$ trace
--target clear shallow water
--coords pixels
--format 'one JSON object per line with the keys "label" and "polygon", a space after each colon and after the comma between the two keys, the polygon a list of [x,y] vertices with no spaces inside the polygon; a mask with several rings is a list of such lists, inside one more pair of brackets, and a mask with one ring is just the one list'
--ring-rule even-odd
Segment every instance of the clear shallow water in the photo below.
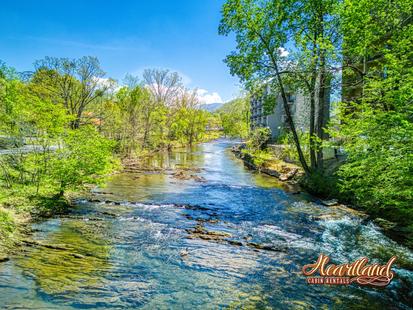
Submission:
{"label": "clear shallow water", "polygon": [[[385,237],[374,225],[340,209],[321,206],[303,195],[293,195],[276,180],[247,170],[228,150],[231,144],[225,140],[201,145],[191,150],[181,150],[152,159],[147,164],[167,169],[163,172],[149,172],[138,174],[121,174],[113,176],[105,188],[96,190],[99,198],[107,203],[81,201],[68,217],[52,219],[35,225],[32,239],[63,248],[27,247],[24,253],[0,265],[0,307],[6,309],[137,308],[150,309],[215,309],[219,308],[330,309],[410,309],[413,298],[413,253]],[[335,263],[352,261],[362,256],[384,263],[394,254],[400,257],[396,264],[396,279],[384,290],[353,285],[335,287],[307,285],[300,271],[303,265],[314,261],[321,252],[329,255]],[[174,168],[201,168],[187,173],[205,177],[205,182],[175,179],[172,174]],[[203,232],[215,232],[216,240],[206,240],[192,233],[197,230]],[[253,244],[266,245],[266,250],[255,248]]]}

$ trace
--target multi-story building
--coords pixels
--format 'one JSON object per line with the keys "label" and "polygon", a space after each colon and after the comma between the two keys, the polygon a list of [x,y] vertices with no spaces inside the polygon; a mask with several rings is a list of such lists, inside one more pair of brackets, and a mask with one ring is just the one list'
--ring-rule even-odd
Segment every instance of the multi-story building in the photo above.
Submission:
{"label": "multi-story building", "polygon": [[[266,94],[259,96],[252,96],[251,103],[251,128],[253,129],[257,127],[269,127],[271,130],[273,140],[276,140],[288,127],[284,108],[281,95],[278,95],[272,112],[265,111],[264,102]],[[293,115],[294,120],[297,130],[308,131],[309,127],[309,106],[307,98],[306,98],[301,91],[296,93],[288,93],[287,95],[288,103],[290,107],[291,114]]]}

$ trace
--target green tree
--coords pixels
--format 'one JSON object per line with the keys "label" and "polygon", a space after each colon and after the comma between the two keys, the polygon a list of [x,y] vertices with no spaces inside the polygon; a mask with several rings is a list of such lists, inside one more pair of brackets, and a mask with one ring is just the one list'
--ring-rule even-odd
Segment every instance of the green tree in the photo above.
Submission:
{"label": "green tree", "polygon": [[177,111],[175,114],[172,130],[173,135],[179,140],[188,145],[192,145],[199,140],[201,136],[205,133],[208,119],[207,117],[208,113],[200,109],[200,104],[197,95],[197,90],[190,91],[183,88],[177,100]]}
{"label": "green tree", "polygon": [[374,216],[384,216],[404,224],[412,226],[413,218],[413,107],[413,24],[411,8],[411,1],[405,0],[387,1],[347,0],[342,2],[341,18],[344,37],[343,50],[345,57],[344,69],[357,76],[357,96],[351,101],[342,103],[340,107],[339,119],[331,128],[331,132],[341,143],[348,157],[338,174],[340,178],[340,187],[343,193],[356,204],[366,207]]}
{"label": "green tree", "polygon": [[223,131],[226,136],[233,137],[247,138],[249,134],[250,120],[250,101],[248,96],[243,98],[238,98],[224,104],[217,112],[219,114]]}
{"label": "green tree", "polygon": [[58,183],[59,189],[59,195],[63,195],[66,189],[71,188],[77,188],[85,183],[95,183],[100,180],[96,178],[109,172],[112,165],[112,153],[113,143],[99,134],[95,128],[91,126],[85,126],[75,130],[68,130],[63,137],[62,141],[59,145],[51,161],[51,176],[53,181]]}
{"label": "green tree", "polygon": [[20,155],[24,162],[24,172],[30,176],[31,182],[35,184],[36,188],[36,193],[38,193],[43,182],[49,173],[49,163],[54,155],[54,148],[59,142],[66,129],[67,125],[71,118],[63,107],[44,100],[27,93],[24,100],[30,100],[30,105],[25,104],[20,110],[21,116],[25,123],[20,123],[20,130],[27,144],[34,147],[33,151],[29,153]]}
{"label": "green tree", "polygon": [[74,117],[71,123],[71,127],[75,129],[80,126],[83,114],[87,107],[105,94],[113,85],[113,81],[104,78],[105,74],[101,68],[99,61],[96,57],[85,56],[79,59],[75,59],[48,57],[35,62],[36,71],[31,81],[33,85],[33,90],[39,95],[53,100],[57,103],[61,103],[68,111]]}
{"label": "green tree", "polygon": [[[176,72],[172,72],[167,69],[146,69],[143,73],[143,80],[145,85],[149,90],[151,94],[155,109],[157,110],[157,120],[165,125],[160,126],[159,139],[162,144],[166,144],[167,149],[171,147],[170,142],[173,138],[173,132],[171,131],[175,116],[178,110],[177,106],[180,95],[183,90],[182,77]],[[146,130],[146,135],[148,134]]]}
{"label": "green tree", "polygon": [[340,60],[340,45],[342,36],[339,31],[338,1],[333,0],[309,0],[305,1],[287,1],[282,5],[291,34],[291,42],[295,45],[290,57],[289,76],[295,88],[302,91],[309,99],[310,108],[309,123],[309,143],[310,163],[312,171],[323,174],[324,165],[323,152],[323,141],[327,139],[326,129],[330,114],[330,96],[332,80]]}
{"label": "green tree", "polygon": [[155,109],[155,105],[148,90],[140,85],[138,85],[132,88],[125,87],[118,91],[116,96],[120,110],[122,122],[121,129],[122,132],[121,137],[121,146],[124,153],[131,155],[138,150],[138,147],[143,148],[149,146],[150,141],[150,131],[153,124]]}
{"label": "green tree", "polygon": [[[236,33],[237,49],[225,59],[233,74],[238,75],[251,93],[263,93],[263,89],[270,88],[272,93],[266,95],[267,99],[268,110],[273,110],[279,92],[288,123],[300,162],[307,175],[317,170],[323,172],[323,158],[322,141],[328,138],[324,130],[328,122],[329,108],[329,92],[332,66],[337,59],[337,45],[339,41],[337,30],[338,19],[336,13],[336,2],[332,0],[284,1],[229,0],[223,5],[220,33],[226,35],[230,33]],[[310,142],[311,153],[309,166],[303,152],[296,126],[287,98],[288,93],[303,90],[310,99]],[[291,43],[294,47],[287,58],[284,47]]]}
{"label": "green tree", "polygon": [[237,50],[226,58],[226,62],[230,68],[232,74],[238,75],[250,92],[257,84],[261,85],[265,82],[278,86],[282,97],[283,107],[287,117],[287,122],[293,135],[300,161],[306,173],[311,172],[304,157],[294,122],[290,107],[288,103],[286,86],[282,74],[287,65],[282,56],[280,49],[287,43],[289,31],[284,15],[280,13],[279,9],[282,8],[283,2],[279,1],[229,0],[224,4],[222,11],[222,20],[218,31],[225,36],[233,32],[236,34]]}
{"label": "green tree", "polygon": [[39,83],[35,92],[32,82],[26,83],[18,79],[18,75],[3,74],[0,78],[0,136],[7,141],[19,141],[5,146],[11,148],[6,155],[0,156],[0,185],[6,190],[2,198],[9,194],[12,201],[16,197],[23,199],[35,199],[45,195],[49,196],[58,192],[62,195],[67,188],[76,188],[87,182],[98,182],[97,178],[108,171],[111,167],[112,159],[112,142],[100,135],[94,126],[82,126],[76,129],[71,129],[70,124],[77,117],[67,111],[64,105],[54,101],[52,97],[44,96]]}

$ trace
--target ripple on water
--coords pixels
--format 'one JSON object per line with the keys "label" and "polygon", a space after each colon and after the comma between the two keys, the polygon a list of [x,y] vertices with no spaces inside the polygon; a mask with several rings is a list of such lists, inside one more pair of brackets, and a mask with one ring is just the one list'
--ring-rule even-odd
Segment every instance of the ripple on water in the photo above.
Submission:
{"label": "ripple on water", "polygon": [[367,224],[362,224],[362,220],[348,217],[336,220],[320,221],[320,225],[325,228],[324,232],[322,236],[322,241],[321,245],[323,250],[333,255],[333,257],[339,261],[344,261],[350,259],[355,259],[364,256],[368,253],[370,259],[377,259],[381,261],[386,260],[395,254],[398,258],[398,263],[404,265],[413,269],[413,253],[403,246],[398,244],[381,233],[377,226],[370,222]]}
{"label": "ripple on water", "polygon": [[[199,175],[206,178],[208,183],[182,182],[161,171],[156,174],[118,174],[110,180],[102,198],[119,201],[115,203],[81,201],[67,218],[49,220],[34,226],[40,230],[33,235],[33,239],[68,246],[66,251],[37,247],[27,248],[21,256],[2,265],[0,281],[0,307],[4,304],[10,308],[40,309],[88,308],[199,309],[247,308],[254,309],[324,309],[383,308],[407,308],[412,299],[412,253],[383,236],[377,227],[344,208],[323,206],[286,193],[275,179],[247,170],[224,149],[231,145],[226,142],[202,144],[193,150],[166,153],[153,161],[155,165],[167,169],[177,167],[200,167]],[[330,254],[334,262],[347,262],[363,256],[382,262],[394,254],[400,257],[396,269],[397,277],[385,291],[354,286],[343,287],[309,286],[301,274],[302,266],[313,261],[322,252]],[[188,238],[191,231],[199,234],[193,238]],[[203,241],[214,234],[219,238]],[[76,258],[73,253],[82,255]]]}

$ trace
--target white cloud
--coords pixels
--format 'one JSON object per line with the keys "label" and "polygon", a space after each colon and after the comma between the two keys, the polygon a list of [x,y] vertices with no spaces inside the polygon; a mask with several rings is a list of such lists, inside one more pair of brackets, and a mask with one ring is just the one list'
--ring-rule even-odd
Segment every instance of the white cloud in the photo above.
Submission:
{"label": "white cloud", "polygon": [[108,78],[93,77],[93,79],[96,83],[97,89],[106,89],[109,93],[113,93],[118,91],[121,87],[115,80]]}
{"label": "white cloud", "polygon": [[279,49],[278,47],[278,52],[281,58],[282,57],[286,57],[290,54],[289,53],[285,48],[281,47]]}
{"label": "white cloud", "polygon": [[108,78],[95,77],[91,78],[95,81],[99,89],[100,88],[111,87],[113,85],[114,81]]}
{"label": "white cloud", "polygon": [[223,103],[223,101],[220,95],[216,92],[210,92],[204,89],[197,89],[197,93],[198,99],[202,104]]}

